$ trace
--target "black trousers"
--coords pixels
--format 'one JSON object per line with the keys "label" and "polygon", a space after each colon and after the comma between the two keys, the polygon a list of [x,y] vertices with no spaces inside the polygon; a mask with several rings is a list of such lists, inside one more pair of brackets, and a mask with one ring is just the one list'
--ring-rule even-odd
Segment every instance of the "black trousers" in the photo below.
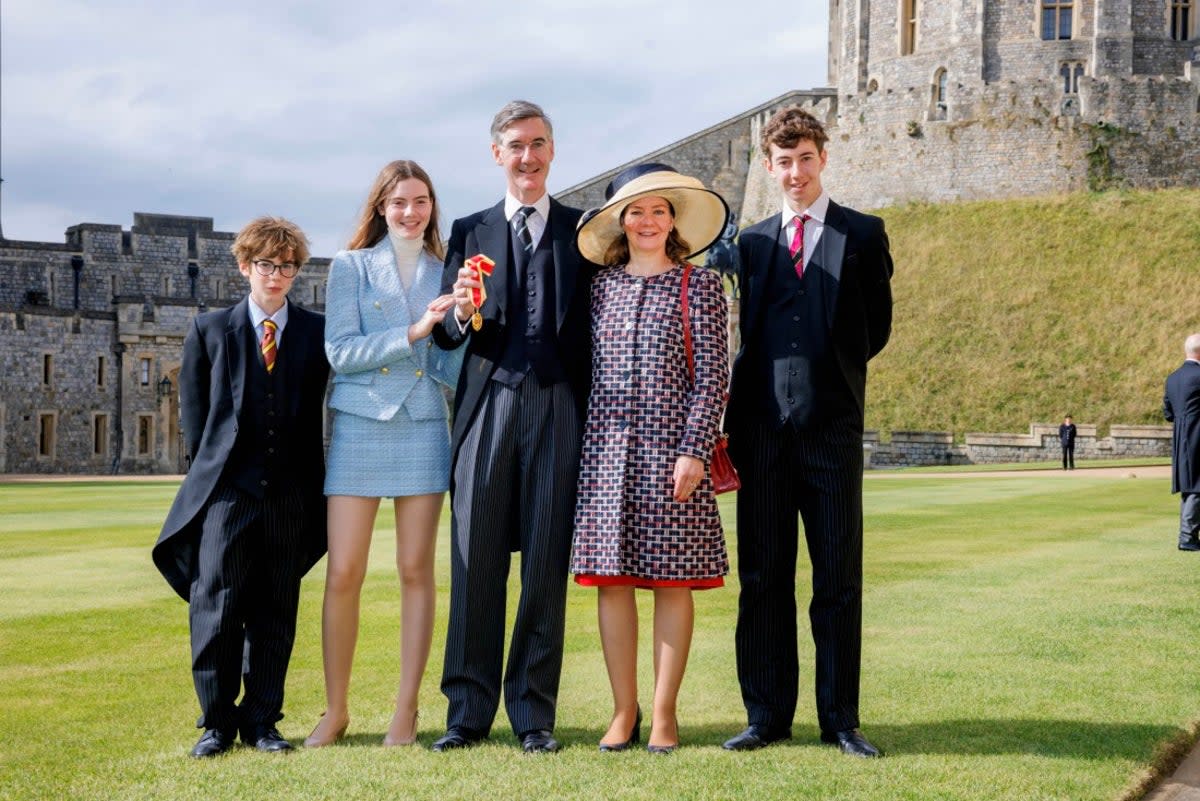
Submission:
{"label": "black trousers", "polygon": [[796,566],[799,537],[798,520],[802,521],[812,572],[813,594],[808,607],[816,658],[815,682],[817,717],[822,731],[836,731],[859,726],[858,710],[861,651],[862,561],[862,434],[854,425],[799,431],[787,424],[782,430],[767,426],[749,426],[731,436],[731,453],[743,481],[737,504],[739,576],[741,587],[736,635],[737,670],[749,723],[784,730],[792,725],[797,703],[799,674],[797,646]]}
{"label": "black trousers", "polygon": [[1200,532],[1200,493],[1181,493],[1181,507],[1179,541],[1179,545],[1196,544]]}
{"label": "black trousers", "polygon": [[[273,724],[281,718],[286,674],[294,642],[303,557],[302,534],[304,526],[303,505],[297,490],[260,500],[228,485],[218,484],[205,510],[199,545],[196,576],[191,587],[189,610],[193,678],[202,713],[197,726],[228,730]],[[244,686],[240,707],[236,702]]]}
{"label": "black trousers", "polygon": [[449,700],[448,725],[489,732],[499,704],[505,635],[506,593],[512,550],[520,550],[521,588],[503,681],[505,707],[514,732],[519,735],[536,729],[553,730],[562,663],[567,583],[582,429],[570,387],[564,383],[543,387],[530,375],[516,388],[490,381],[476,416],[458,451],[454,472],[450,609],[441,689]]}
{"label": "black trousers", "polygon": [[1074,456],[1075,447],[1074,443],[1062,444],[1062,457],[1063,469],[1075,469]]}

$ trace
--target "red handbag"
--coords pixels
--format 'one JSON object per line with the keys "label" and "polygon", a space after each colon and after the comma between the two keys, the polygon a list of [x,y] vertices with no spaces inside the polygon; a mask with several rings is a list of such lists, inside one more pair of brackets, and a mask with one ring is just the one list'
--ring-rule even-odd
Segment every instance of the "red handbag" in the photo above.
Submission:
{"label": "red handbag", "polygon": [[[741,489],[740,479],[727,452],[728,435],[722,432],[716,441],[709,465],[710,478],[716,495]],[[695,384],[695,373],[688,307],[688,287],[692,264],[685,263],[682,281],[682,316],[684,343],[691,380]]]}

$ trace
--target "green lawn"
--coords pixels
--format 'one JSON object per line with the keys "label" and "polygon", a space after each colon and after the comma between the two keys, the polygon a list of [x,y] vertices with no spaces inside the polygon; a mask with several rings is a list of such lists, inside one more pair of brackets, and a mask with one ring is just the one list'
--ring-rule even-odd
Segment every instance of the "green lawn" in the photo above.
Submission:
{"label": "green lawn", "polygon": [[[725,753],[719,744],[745,724],[732,658],[737,584],[697,596],[697,637],[680,707],[682,749],[669,759],[637,753],[600,755],[594,746],[608,723],[609,696],[596,633],[593,593],[572,586],[558,734],[566,747],[558,756],[521,755],[501,713],[490,745],[438,756],[423,748],[380,749],[397,673],[398,586],[392,572],[390,520],[382,518],[364,598],[364,622],[352,693],[351,735],[344,746],[272,757],[241,748],[222,759],[197,763],[185,755],[197,737],[184,606],[153,571],[148,552],[175,488],[172,483],[0,483],[0,799],[357,799],[465,798],[692,799],[1131,799],[1158,755],[1189,741],[1200,707],[1194,675],[1200,626],[1194,599],[1200,555],[1175,551],[1177,504],[1165,480],[1102,477],[1080,473],[1052,481],[1039,477],[868,479],[862,711],[865,731],[889,756],[875,763],[853,760],[818,744],[811,694],[811,644],[802,636],[803,688],[792,743],[749,754]],[[318,615],[323,578],[321,566],[306,581],[282,732],[295,741],[306,735],[323,707]],[[442,730],[446,705],[437,688],[444,631],[448,531],[443,529],[438,568],[443,585],[431,668],[422,691],[421,740],[426,747]],[[649,654],[644,653],[643,705],[650,703]],[[733,503],[723,508],[734,546]]]}

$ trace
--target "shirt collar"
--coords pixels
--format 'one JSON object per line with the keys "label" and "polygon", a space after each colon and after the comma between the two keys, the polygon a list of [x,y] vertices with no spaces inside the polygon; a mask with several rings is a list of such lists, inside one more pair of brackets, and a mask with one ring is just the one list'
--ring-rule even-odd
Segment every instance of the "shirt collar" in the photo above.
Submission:
{"label": "shirt collar", "polygon": [[288,317],[289,304],[286,300],[283,306],[273,315],[269,315],[262,309],[257,304],[252,297],[248,297],[248,306],[251,323],[256,330],[261,326],[264,320],[270,318],[275,322],[277,331],[281,331],[286,326]]}
{"label": "shirt collar", "polygon": [[523,203],[517,199],[510,193],[506,193],[504,210],[506,219],[511,222],[512,218],[521,207],[526,205],[530,205],[540,214],[543,221],[548,221],[548,217],[550,208],[550,199],[548,193],[544,193],[538,200],[531,204]]}
{"label": "shirt collar", "polygon": [[[828,212],[830,197],[823,189],[817,199],[806,210],[800,211],[799,215],[808,214],[810,218],[823,225]],[[781,215],[782,213],[781,227],[787,228],[798,213],[792,209],[784,198],[782,204]]]}

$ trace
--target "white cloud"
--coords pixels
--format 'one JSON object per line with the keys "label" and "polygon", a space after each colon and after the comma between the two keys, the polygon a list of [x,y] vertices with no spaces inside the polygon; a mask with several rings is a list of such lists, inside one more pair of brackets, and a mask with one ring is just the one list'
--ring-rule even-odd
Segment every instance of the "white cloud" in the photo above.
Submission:
{"label": "white cloud", "polygon": [[316,254],[331,255],[347,237],[365,192],[379,166],[396,157],[416,158],[429,170],[440,193],[445,221],[492,202],[502,190],[502,176],[488,154],[487,129],[495,109],[514,96],[537,100],[554,119],[558,147],[551,189],[561,189],[787,91],[825,84],[825,0],[770,1],[741,9],[710,2],[608,0],[603,2],[534,0],[518,5],[462,1],[403,4],[366,0],[343,4],[275,0],[159,3],[112,0],[103,4],[65,0],[5,0],[0,5],[0,167],[4,180],[2,229],[9,238],[60,241],[64,227],[83,221],[131,224],[134,211],[212,216],[219,229],[235,230],[251,215],[269,212],[292,216],[311,234]]}

